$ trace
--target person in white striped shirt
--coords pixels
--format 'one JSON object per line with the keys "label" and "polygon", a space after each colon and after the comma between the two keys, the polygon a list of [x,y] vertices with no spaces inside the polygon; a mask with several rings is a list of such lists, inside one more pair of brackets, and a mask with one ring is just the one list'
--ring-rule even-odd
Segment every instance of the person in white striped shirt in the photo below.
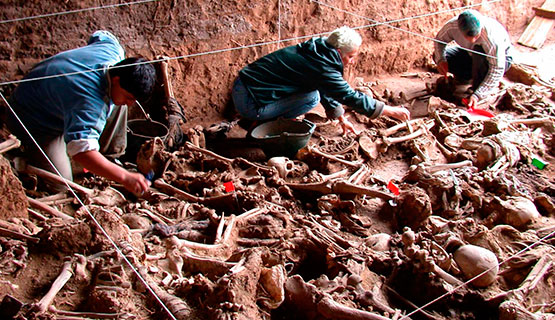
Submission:
{"label": "person in white striped shirt", "polygon": [[[499,22],[474,10],[466,10],[459,15],[449,20],[436,35],[434,59],[440,73],[446,76],[448,72],[453,74],[456,80],[462,83],[471,82],[472,93],[468,98],[468,107],[475,107],[478,102],[495,93],[504,74],[511,67],[513,47],[507,31]],[[458,45],[447,45],[453,41]]]}

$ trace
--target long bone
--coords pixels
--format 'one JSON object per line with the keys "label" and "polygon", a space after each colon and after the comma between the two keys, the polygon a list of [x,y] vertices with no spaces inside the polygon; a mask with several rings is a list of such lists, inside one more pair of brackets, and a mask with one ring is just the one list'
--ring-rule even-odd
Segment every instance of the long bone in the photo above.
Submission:
{"label": "long bone", "polygon": [[29,197],[27,197],[30,206],[36,209],[39,209],[44,211],[56,217],[60,218],[64,220],[73,220],[74,218],[49,206],[39,201]]}
{"label": "long bone", "polygon": [[49,306],[49,311],[59,316],[65,316],[70,317],[73,319],[77,319],[77,317],[81,318],[100,319],[123,319],[130,315],[126,313],[108,313],[86,312],[79,312],[63,310],[60,310],[53,306]]}
{"label": "long bone", "polygon": [[356,161],[348,161],[340,158],[334,155],[331,155],[323,152],[319,150],[316,147],[308,145],[308,151],[311,153],[318,155],[327,159],[331,160],[353,167],[360,167],[363,163],[364,162],[360,160]]}
{"label": "long bone", "polygon": [[388,146],[394,144],[403,142],[411,140],[420,136],[427,132],[427,131],[433,127],[434,123],[432,122],[428,122],[423,124],[424,127],[422,127],[414,132],[404,136],[391,138],[387,136],[383,136],[383,142]]}
{"label": "long bone", "polygon": [[329,297],[323,297],[317,304],[317,310],[325,317],[331,319],[359,320],[391,320],[390,318],[386,317],[366,311],[353,308],[346,306],[334,301]]}
{"label": "long bone", "polygon": [[0,154],[2,154],[10,150],[17,148],[21,145],[20,140],[19,140],[14,136],[10,134],[8,138],[8,140],[6,140],[1,143],[0,144]]}
{"label": "long bone", "polygon": [[61,271],[57,278],[52,285],[50,289],[44,297],[37,303],[33,305],[33,309],[37,311],[38,313],[42,313],[46,311],[52,303],[56,295],[73,275],[73,259],[69,258],[64,263]]}
{"label": "long bone", "polygon": [[[217,154],[209,150],[199,147],[198,147],[191,143],[186,141],[185,145],[190,149],[194,151],[197,151],[228,163],[230,164],[234,163],[234,159],[227,158],[223,156]],[[249,161],[245,159],[241,159],[242,161],[252,167],[258,168],[258,169],[266,171],[270,171],[273,170],[272,168],[267,166],[254,163]]]}

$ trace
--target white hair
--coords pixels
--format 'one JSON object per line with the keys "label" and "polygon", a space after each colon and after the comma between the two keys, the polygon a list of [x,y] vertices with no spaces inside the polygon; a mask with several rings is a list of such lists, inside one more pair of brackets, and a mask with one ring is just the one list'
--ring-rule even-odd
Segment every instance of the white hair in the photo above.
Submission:
{"label": "white hair", "polygon": [[359,33],[353,29],[346,26],[344,26],[334,30],[326,39],[326,42],[335,48],[343,51],[347,53],[352,51],[358,48],[362,43],[362,39]]}

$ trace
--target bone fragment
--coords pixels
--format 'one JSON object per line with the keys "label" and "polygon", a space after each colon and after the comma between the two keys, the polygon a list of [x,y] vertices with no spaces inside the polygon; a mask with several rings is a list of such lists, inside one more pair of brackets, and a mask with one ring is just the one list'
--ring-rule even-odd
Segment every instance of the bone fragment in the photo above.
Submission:
{"label": "bone fragment", "polygon": [[174,224],[174,222],[173,220],[155,212],[142,208],[140,208],[136,210],[146,215],[157,223],[164,224]]}
{"label": "bone fragment", "polygon": [[321,232],[317,229],[312,230],[309,228],[305,228],[305,231],[313,242],[324,247],[328,247],[336,253],[340,253],[345,252],[345,249],[344,249],[340,246],[330,237],[326,234]]}
{"label": "bone fragment", "polygon": [[203,203],[204,204],[223,203],[227,200],[233,199],[233,194],[231,193],[225,194],[220,196],[208,197],[200,197],[190,194],[171,185],[165,182],[163,179],[160,178],[155,180],[154,184],[156,188],[162,189],[165,192],[175,196],[183,200],[191,202]]}
{"label": "bone fragment", "polygon": [[552,255],[546,254],[541,257],[521,284],[518,288],[504,292],[490,299],[489,301],[499,301],[499,303],[508,298],[514,296],[521,301],[523,301],[530,291],[534,289],[542,278],[548,273],[553,264],[553,260]]}
{"label": "bone fragment", "polygon": [[7,140],[6,140],[1,143],[0,144],[0,154],[2,154],[10,150],[17,148],[19,148],[21,144],[20,140],[15,137],[15,136],[10,134]]}
{"label": "bone fragment", "polygon": [[[196,146],[189,142],[186,142],[185,145],[190,149],[211,156],[215,158],[231,164],[235,161],[234,160],[229,158],[224,157],[206,149],[199,147]],[[267,171],[272,170],[271,167],[266,166],[254,163],[251,162],[245,159],[241,160],[253,167]]]}
{"label": "bone fragment", "polygon": [[395,197],[389,193],[378,190],[368,187],[364,186],[360,186],[344,181],[337,181],[332,184],[332,192],[339,194],[351,194],[366,195],[380,198],[386,200],[391,200]]}
{"label": "bone fragment", "polygon": [[318,229],[322,231],[329,237],[330,237],[340,246],[345,249],[348,249],[354,246],[354,245],[340,236],[335,232],[331,230],[319,223],[313,218],[315,217],[310,216],[310,220],[302,220],[303,224],[305,224],[309,226],[313,229]]}
{"label": "bone fragment", "polygon": [[540,124],[543,125],[547,124],[551,124],[553,123],[553,119],[548,117],[543,117],[541,118],[519,119],[512,119],[507,121],[511,124],[517,124],[532,125],[536,125]]}
{"label": "bone fragment", "polygon": [[323,297],[317,304],[317,310],[325,317],[331,319],[359,320],[392,320],[386,317],[369,312],[345,306],[334,301],[329,297]]}
{"label": "bone fragment", "polygon": [[322,182],[305,184],[299,183],[287,183],[286,185],[292,189],[300,191],[307,191],[318,192],[323,194],[327,194],[332,193],[332,190],[330,184],[326,181]]}
{"label": "bone fragment", "polygon": [[472,161],[468,160],[467,160],[455,163],[442,164],[426,166],[426,170],[430,173],[434,173],[440,171],[454,169],[460,168],[473,165]]}
{"label": "bone fragment", "polygon": [[349,170],[345,168],[345,169],[342,170],[328,175],[320,174],[319,173],[322,182],[325,182],[333,179],[340,178],[344,176],[348,173]]}
{"label": "bone fragment", "polygon": [[34,174],[48,180],[64,185],[66,184],[73,189],[83,194],[90,196],[94,195],[94,190],[84,187],[80,185],[48,171],[30,165],[26,165],[25,171],[29,173]]}
{"label": "bone fragment", "polygon": [[37,311],[38,313],[42,313],[46,311],[52,303],[56,295],[63,287],[73,274],[73,263],[72,259],[67,259],[63,265],[62,270],[57,278],[52,285],[50,289],[44,297],[37,303],[33,305],[33,309]]}
{"label": "bone fragment", "polygon": [[370,175],[370,170],[368,166],[367,165],[363,165],[352,175],[349,177],[348,182],[355,184],[358,184],[362,182],[366,178],[369,173]]}
{"label": "bone fragment", "polygon": [[59,310],[54,306],[50,306],[49,311],[59,316],[78,317],[84,318],[99,319],[121,319],[128,318],[125,316],[129,316],[129,314],[123,313],[107,313],[85,312],[77,312],[73,311]]}
{"label": "bone fragment", "polygon": [[222,236],[225,224],[225,216],[222,212],[222,214],[219,225],[218,226],[215,239],[215,243],[219,243],[222,242]]}
{"label": "bone fragment", "polygon": [[35,210],[28,208],[28,212],[30,216],[36,219],[41,221],[45,221],[49,219],[43,215]]}
{"label": "bone fragment", "polygon": [[74,218],[51,207],[39,201],[29,197],[27,197],[29,204],[33,207],[44,211],[56,217],[58,217],[64,220],[73,220]]}
{"label": "bone fragment", "polygon": [[430,263],[432,264],[434,273],[435,273],[440,277],[450,284],[456,286],[462,286],[464,283],[439,267],[435,262],[431,261]]}
{"label": "bone fragment", "polygon": [[414,132],[410,134],[404,136],[398,137],[388,138],[390,137],[383,137],[383,141],[386,145],[390,145],[407,141],[411,140],[420,136],[424,134],[426,131],[422,129],[419,129]]}
{"label": "bone fragment", "polygon": [[162,78],[162,84],[164,87],[165,95],[167,99],[172,98],[175,96],[174,95],[171,83],[168,75],[169,57],[165,56],[160,56],[156,58],[163,61],[160,61],[160,66]]}
{"label": "bone fragment", "polygon": [[80,254],[74,254],[75,258],[76,258],[75,271],[75,275],[77,280],[85,281],[89,279],[89,277],[86,266],[88,261],[86,257]]}
{"label": "bone fragment", "polygon": [[26,241],[33,243],[37,243],[41,240],[39,238],[26,235],[22,233],[14,231],[11,230],[3,227],[0,227],[0,236],[6,237],[10,237],[16,239]]}
{"label": "bone fragment", "polygon": [[412,124],[416,124],[423,121],[420,119],[412,119],[414,120],[409,120],[386,129],[380,132],[383,137],[387,137],[396,133],[399,131],[409,127],[412,129]]}
{"label": "bone fragment", "polygon": [[254,208],[238,216],[237,217],[236,219],[238,223],[247,221],[247,220],[251,218],[267,212],[268,212],[268,209],[264,208]]}
{"label": "bone fragment", "polygon": [[358,160],[360,161],[348,161],[340,158],[336,156],[325,153],[312,146],[308,145],[308,151],[315,154],[323,157],[327,159],[331,160],[353,167],[358,167],[362,165],[364,161]]}

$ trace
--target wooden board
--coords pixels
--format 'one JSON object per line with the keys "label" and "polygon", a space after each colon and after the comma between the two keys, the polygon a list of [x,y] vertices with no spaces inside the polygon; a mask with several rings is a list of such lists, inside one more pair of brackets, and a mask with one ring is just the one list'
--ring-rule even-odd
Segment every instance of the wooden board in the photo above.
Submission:
{"label": "wooden board", "polygon": [[[555,20],[543,17],[535,16],[527,27],[524,32],[518,40],[518,43],[526,46],[534,48],[538,48],[542,46],[548,34],[551,30],[555,24]],[[548,11],[555,11],[555,0],[548,0],[542,5],[541,9]]]}

